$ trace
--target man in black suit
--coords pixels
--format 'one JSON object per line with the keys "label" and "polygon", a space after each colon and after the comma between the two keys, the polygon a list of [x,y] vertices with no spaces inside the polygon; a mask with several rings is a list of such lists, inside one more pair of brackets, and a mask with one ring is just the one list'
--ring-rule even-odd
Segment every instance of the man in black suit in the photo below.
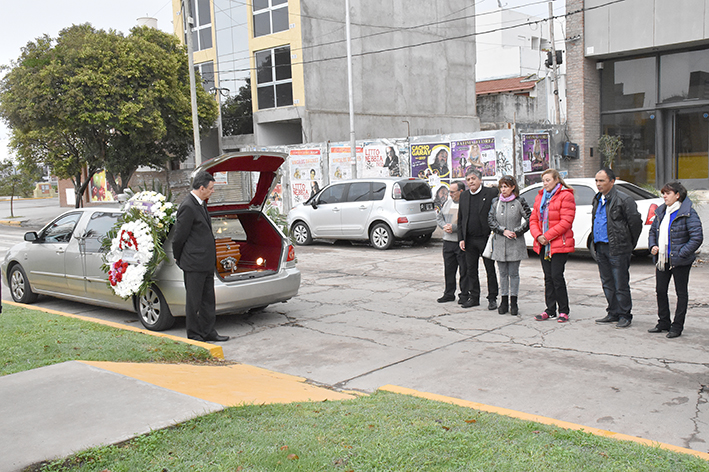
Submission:
{"label": "man in black suit", "polygon": [[[482,186],[482,174],[477,168],[471,167],[466,170],[466,182],[470,190],[461,193],[458,212],[458,239],[461,250],[465,252],[467,283],[467,299],[461,305],[466,308],[480,305],[480,284],[478,272],[479,260],[485,247],[490,231],[488,223],[488,216],[492,201],[498,195],[496,189]],[[487,275],[488,299],[488,309],[493,310],[497,309],[498,284],[495,269],[494,261],[483,257],[483,261]]]}
{"label": "man in black suit", "polygon": [[216,260],[216,248],[210,219],[205,202],[214,192],[214,177],[207,172],[201,171],[193,179],[191,192],[178,208],[176,222],[172,231],[173,239],[173,254],[178,266],[182,269],[186,293],[186,327],[188,339],[202,341],[226,341],[230,337],[219,335],[215,329],[216,314],[215,309],[214,275]]}

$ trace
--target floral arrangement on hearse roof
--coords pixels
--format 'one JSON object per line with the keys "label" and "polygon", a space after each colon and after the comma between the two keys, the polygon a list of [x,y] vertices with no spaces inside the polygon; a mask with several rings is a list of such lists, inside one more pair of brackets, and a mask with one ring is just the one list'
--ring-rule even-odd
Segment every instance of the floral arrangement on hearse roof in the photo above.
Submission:
{"label": "floral arrangement on hearse roof", "polygon": [[153,275],[161,263],[167,258],[163,246],[172,225],[175,221],[177,208],[168,197],[155,191],[145,190],[134,195],[122,206],[123,214],[114,227],[108,233],[102,244],[105,250],[102,268],[108,275],[108,282],[115,294],[125,299],[132,296],[144,293],[151,283]]}

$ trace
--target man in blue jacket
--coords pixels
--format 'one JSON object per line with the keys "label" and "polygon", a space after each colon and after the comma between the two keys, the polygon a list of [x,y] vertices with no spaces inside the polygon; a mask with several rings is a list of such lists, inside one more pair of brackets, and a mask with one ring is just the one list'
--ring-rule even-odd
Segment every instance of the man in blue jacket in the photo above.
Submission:
{"label": "man in blue jacket", "polygon": [[592,214],[592,230],[588,241],[589,249],[597,262],[603,290],[608,303],[606,316],[595,321],[601,324],[617,322],[616,328],[628,328],[632,321],[632,302],[629,282],[630,282],[629,266],[631,257],[642,230],[642,219],[633,198],[615,189],[615,173],[607,168],[598,172],[594,178],[599,191],[593,199]]}

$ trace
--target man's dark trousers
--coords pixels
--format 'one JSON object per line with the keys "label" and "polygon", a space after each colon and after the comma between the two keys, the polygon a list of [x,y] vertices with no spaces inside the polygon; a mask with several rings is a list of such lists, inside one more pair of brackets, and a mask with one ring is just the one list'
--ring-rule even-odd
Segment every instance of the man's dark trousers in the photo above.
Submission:
{"label": "man's dark trousers", "polygon": [[474,236],[468,235],[465,240],[465,254],[467,269],[467,291],[470,300],[479,301],[481,292],[478,271],[480,257],[482,259],[485,267],[487,278],[488,300],[496,300],[498,293],[498,284],[496,274],[494,261],[481,256],[487,242],[488,236]]}
{"label": "man's dark trousers", "polygon": [[451,296],[455,297],[456,285],[456,273],[460,271],[460,289],[461,293],[465,293],[468,289],[467,282],[465,253],[461,250],[457,242],[443,240],[443,255],[444,265],[445,287],[444,296]]}
{"label": "man's dark trousers", "polygon": [[607,314],[616,319],[625,318],[632,321],[632,302],[629,284],[630,278],[629,269],[631,257],[630,253],[612,256],[610,252],[609,244],[595,242],[596,257],[601,281],[605,296],[608,303]]}
{"label": "man's dark trousers", "polygon": [[[186,317],[186,327],[187,337],[191,339],[205,336],[212,337],[216,335],[215,325],[216,319],[215,307],[214,276],[214,272],[206,272],[184,271],[183,276],[187,294],[185,312],[194,315]],[[189,296],[189,294],[201,294],[201,297]]]}

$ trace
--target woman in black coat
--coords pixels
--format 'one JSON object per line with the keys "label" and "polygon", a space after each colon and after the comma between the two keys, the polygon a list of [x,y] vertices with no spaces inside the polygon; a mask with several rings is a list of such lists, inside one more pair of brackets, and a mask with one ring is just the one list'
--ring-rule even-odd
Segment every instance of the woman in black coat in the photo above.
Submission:
{"label": "woman in black coat", "polygon": [[[656,326],[647,331],[654,333],[668,331],[667,338],[679,337],[682,333],[688,305],[688,287],[689,273],[695,258],[695,253],[703,243],[703,233],[701,221],[697,213],[692,207],[692,202],[687,197],[687,191],[680,182],[670,182],[660,189],[665,203],[656,210],[655,217],[649,233],[649,246],[656,262],[656,290],[659,320]],[[674,278],[677,301],[674,320],[671,320],[668,293],[670,278]]]}

